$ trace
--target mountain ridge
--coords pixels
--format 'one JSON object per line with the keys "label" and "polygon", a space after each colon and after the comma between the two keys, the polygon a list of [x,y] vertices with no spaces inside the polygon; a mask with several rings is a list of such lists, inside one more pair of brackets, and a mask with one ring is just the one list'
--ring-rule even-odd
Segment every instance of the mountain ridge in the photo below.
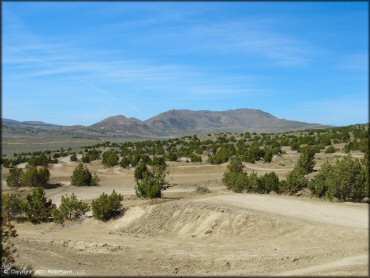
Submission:
{"label": "mountain ridge", "polygon": [[139,120],[133,117],[129,118],[123,115],[116,115],[108,117],[98,122],[88,126],[78,125],[66,126],[58,125],[37,121],[19,121],[8,119],[2,119],[3,132],[5,135],[14,134],[18,135],[48,133],[52,133],[69,136],[101,136],[105,137],[116,136],[137,136],[147,137],[174,136],[192,134],[202,134],[220,132],[244,132],[248,131],[259,132],[270,132],[291,131],[312,128],[318,128],[329,127],[324,125],[281,119],[263,110],[240,108],[226,111],[196,110],[183,109],[179,110],[174,109],[163,112],[146,120]]}

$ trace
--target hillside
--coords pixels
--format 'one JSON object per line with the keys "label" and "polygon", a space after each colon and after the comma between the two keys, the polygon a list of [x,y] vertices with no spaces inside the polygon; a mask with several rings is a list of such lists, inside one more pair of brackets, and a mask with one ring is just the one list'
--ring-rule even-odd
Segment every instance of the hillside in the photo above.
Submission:
{"label": "hillside", "polygon": [[90,126],[65,126],[55,125],[37,121],[26,121],[22,122],[3,118],[2,123],[3,138],[9,138],[29,136],[44,136],[83,137],[109,138],[126,137],[153,137],[174,136],[190,134],[200,134],[231,131],[236,132],[275,132],[288,131],[312,128],[320,128],[324,127],[323,125],[280,119],[264,111],[253,109],[239,109],[235,110],[219,111],[200,110],[202,111],[182,110],[171,110],[160,114],[147,120],[143,121],[133,118],[128,118],[122,115],[112,116]]}
{"label": "hillside", "polygon": [[268,132],[272,132],[292,130],[309,128],[319,126],[301,122],[284,120],[276,117],[264,111],[252,109],[236,109],[238,110],[218,111],[214,111],[204,110],[200,111],[182,110],[172,110],[158,115],[146,121],[146,123],[154,129],[166,134],[176,134],[199,133],[213,132],[232,131],[245,131]]}

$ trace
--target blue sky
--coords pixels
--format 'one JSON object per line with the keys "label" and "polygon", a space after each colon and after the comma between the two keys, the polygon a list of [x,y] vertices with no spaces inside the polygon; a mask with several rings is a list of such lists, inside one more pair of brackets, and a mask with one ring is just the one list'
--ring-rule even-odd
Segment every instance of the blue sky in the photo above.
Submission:
{"label": "blue sky", "polygon": [[36,120],[65,125],[79,124],[90,125],[106,117],[119,114],[144,120],[169,109],[222,110],[241,108],[252,108],[261,109],[281,118],[334,125],[344,125],[368,122],[368,2],[305,2],[279,3],[237,2],[231,3],[193,2],[158,2],[72,3],[38,2],[11,3],[5,2],[3,8],[3,117],[19,120]]}

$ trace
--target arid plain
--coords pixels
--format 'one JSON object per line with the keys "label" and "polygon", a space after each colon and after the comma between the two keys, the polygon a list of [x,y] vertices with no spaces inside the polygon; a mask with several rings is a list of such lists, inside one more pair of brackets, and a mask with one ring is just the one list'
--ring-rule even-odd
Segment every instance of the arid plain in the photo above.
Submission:
{"label": "arid plain", "polygon": [[[70,177],[78,162],[71,162],[68,157],[61,157],[58,164],[49,165],[51,184],[57,184],[55,188],[46,189],[46,194],[57,206],[62,196],[75,193],[80,200],[91,201],[103,192],[110,193],[113,189],[123,195],[124,214],[107,222],[98,221],[87,214],[80,222],[66,222],[62,225],[53,223],[33,224],[26,222],[15,224],[19,235],[15,242],[19,253],[18,263],[33,265],[37,275],[106,275],[110,274],[143,275],[220,275],[368,275],[368,205],[360,203],[335,203],[305,196],[289,196],[270,194],[232,193],[226,189],[221,181],[228,164],[214,165],[203,163],[169,162],[167,180],[170,186],[163,194],[163,198],[151,200],[140,199],[135,196],[134,169],[124,169],[118,166],[111,168],[104,167],[99,160],[87,164],[89,169],[97,173],[101,180],[99,187],[75,187],[70,185]],[[246,171],[261,174],[274,171],[282,178],[293,168],[300,154],[286,146],[284,155],[274,156],[271,163],[244,163]],[[325,159],[333,160],[345,154],[340,152],[329,154],[322,152],[315,157],[317,170]],[[211,191],[202,195],[195,190],[199,185],[207,187]],[[14,191],[2,180],[3,192]],[[22,188],[17,191],[23,196],[31,189]],[[361,158],[364,154],[352,151],[352,156]],[[7,175],[7,168],[2,172]]]}

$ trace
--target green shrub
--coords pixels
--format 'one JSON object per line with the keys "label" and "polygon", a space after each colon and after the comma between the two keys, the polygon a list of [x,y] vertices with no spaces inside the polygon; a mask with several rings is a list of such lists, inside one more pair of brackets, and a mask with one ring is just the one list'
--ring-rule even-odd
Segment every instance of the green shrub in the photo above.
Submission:
{"label": "green shrub", "polygon": [[52,201],[46,199],[44,190],[41,188],[36,188],[38,189],[34,190],[32,194],[27,195],[25,202],[24,209],[26,214],[28,218],[31,222],[39,223],[43,221],[48,221],[51,216],[52,211],[55,206],[52,202]]}
{"label": "green shrub", "polygon": [[279,193],[287,192],[288,190],[288,184],[286,180],[281,180],[279,183]]}
{"label": "green shrub", "polygon": [[100,159],[100,151],[99,151],[94,148],[93,149],[88,151],[87,154],[88,159],[89,157],[89,161],[92,161]]}
{"label": "green shrub", "polygon": [[248,180],[247,186],[246,188],[247,192],[258,192],[259,188],[260,181],[256,173],[254,171],[249,175]]}
{"label": "green shrub", "polygon": [[[299,148],[301,154],[293,171],[290,172],[287,177],[286,184],[284,182],[285,192],[290,194],[294,194],[306,187],[308,182],[304,175],[312,172],[315,164],[314,158],[316,150],[310,146]],[[282,188],[280,188],[281,193],[282,192]]]}
{"label": "green shrub", "polygon": [[229,190],[233,190],[235,192],[242,192],[248,185],[248,178],[247,174],[243,172],[243,166],[239,156],[237,154],[236,156],[232,158],[230,163],[228,166],[228,171],[224,173],[224,176],[222,180],[225,185]]}
{"label": "green shrub", "polygon": [[94,171],[92,179],[91,186],[98,186],[100,181],[100,179],[96,173]]}
{"label": "green shrub", "polygon": [[269,172],[271,173],[266,173],[265,175],[261,177],[260,181],[261,187],[261,191],[263,191],[258,193],[268,193],[271,191],[278,193],[280,192],[279,185],[279,179],[275,172]]}
{"label": "green shrub", "polygon": [[38,166],[42,166],[47,167],[50,160],[45,154],[42,154],[38,156],[33,156],[28,159],[28,163],[29,165],[34,167]]}
{"label": "green shrub", "polygon": [[154,165],[166,168],[167,164],[166,166],[165,158],[162,156],[156,156],[153,158],[152,165]]}
{"label": "green shrub", "polygon": [[112,151],[106,151],[108,152],[104,152],[102,156],[102,164],[107,167],[112,167],[116,165],[118,165],[119,159],[119,158],[116,152]]}
{"label": "green shrub", "polygon": [[85,163],[90,163],[91,159],[88,155],[83,155],[81,159],[82,162]]}
{"label": "green shrub", "polygon": [[49,181],[50,173],[48,169],[49,168],[44,167],[37,169],[36,167],[32,167],[27,169],[23,176],[22,181],[22,186],[35,187],[45,187]]}
{"label": "green shrub", "polygon": [[54,209],[53,211],[53,215],[55,222],[60,223],[64,221],[65,219],[70,220],[77,220],[83,216],[88,210],[89,212],[89,206],[86,202],[77,199],[76,195],[73,192],[70,197],[66,196],[66,197],[62,196],[61,201],[61,205],[60,203],[59,209]]}
{"label": "green shrub", "polygon": [[3,194],[2,197],[2,207],[3,213],[5,213],[9,219],[14,219],[22,215],[24,210],[24,205],[23,200],[18,196],[20,195],[15,194],[11,193],[13,194]]}
{"label": "green shrub", "polygon": [[[141,154],[140,157],[140,163],[148,164],[157,163],[161,163],[163,162],[158,162],[158,160],[155,162],[153,162],[149,156],[150,155],[145,154]],[[156,160],[156,157],[154,157],[153,160]]]}
{"label": "green shrub", "polygon": [[1,270],[4,275],[4,270],[12,267],[12,266],[15,262],[15,257],[18,257],[17,253],[17,249],[15,248],[14,239],[19,236],[14,226],[11,221],[13,219],[9,219],[7,214],[2,213],[0,216],[1,224],[1,245],[0,243],[1,251]]}
{"label": "green shrub", "polygon": [[297,169],[297,167],[287,175],[287,183],[286,192],[291,193],[289,194],[294,194],[301,190],[305,187],[307,186],[307,181],[304,175],[305,175],[305,173],[303,169],[299,167]]}
{"label": "green shrub", "polygon": [[44,167],[38,169],[38,176],[37,180],[38,186],[46,186],[49,180],[50,176],[50,172],[49,172],[48,168]]}
{"label": "green shrub", "polygon": [[70,161],[77,161],[77,157],[76,153],[73,153],[70,157]]}
{"label": "green shrub", "polygon": [[152,172],[148,171],[143,174],[143,178],[142,179],[138,179],[136,180],[137,184],[135,188],[136,194],[138,197],[149,198],[160,198],[162,195],[162,191],[166,189],[167,184],[165,180],[166,173],[164,168],[159,166],[154,166]]}
{"label": "green shrub", "polygon": [[301,168],[304,174],[307,174],[312,172],[315,165],[314,157],[315,155],[315,149],[309,146],[301,149],[302,152],[297,163],[296,167],[297,167]]}
{"label": "green shrub", "polygon": [[269,163],[271,163],[273,156],[273,150],[269,148],[266,150],[265,151],[264,158],[264,162]]}
{"label": "green shrub", "polygon": [[54,159],[56,159],[62,156],[58,153],[54,153],[53,156]]}
{"label": "green shrub", "polygon": [[236,152],[236,150],[234,146],[235,145],[226,144],[222,144],[219,149],[214,156],[209,157],[208,162],[212,164],[219,164],[227,162],[231,156],[232,157]]}
{"label": "green shrub", "polygon": [[125,156],[123,157],[122,158],[119,164],[120,164],[121,167],[124,168],[128,167],[130,164],[130,160]]}
{"label": "green shrub", "polygon": [[22,185],[25,186],[37,186],[38,175],[37,174],[37,169],[36,167],[32,167],[27,169],[22,178]]}
{"label": "green shrub", "polygon": [[247,162],[251,163],[255,163],[256,159],[253,153],[248,150],[247,150],[244,155],[243,158],[244,161]]}
{"label": "green shrub", "polygon": [[112,194],[110,195],[103,193],[96,199],[92,201],[92,207],[93,217],[94,217],[99,220],[104,221],[109,220],[109,219],[118,215],[122,212],[122,206],[121,201],[123,200],[123,196],[120,194],[118,194],[113,190]]}
{"label": "green shrub", "polygon": [[328,179],[332,174],[333,176],[333,167],[327,162],[325,162],[321,167],[320,171],[319,171],[315,177],[308,182],[308,187],[310,190],[315,196],[322,197],[326,196],[326,195],[328,191]]}
{"label": "green shrub", "polygon": [[169,152],[167,155],[167,159],[170,161],[177,161],[178,157],[176,153],[174,152]]}
{"label": "green shrub", "polygon": [[86,166],[84,167],[82,163],[80,163],[75,169],[71,177],[71,185],[78,186],[97,186],[99,181],[98,177],[95,172],[93,176]]}
{"label": "green shrub", "polygon": [[368,197],[368,169],[358,160],[351,159],[351,156],[346,156],[341,160],[337,160],[334,165],[324,164],[317,175],[309,182],[309,187],[313,194],[319,197],[323,197],[324,196],[330,199],[336,198],[340,200],[360,202],[364,197]]}
{"label": "green shrub", "polygon": [[64,222],[64,218],[61,213],[59,209],[55,207],[54,207],[51,214],[54,222],[60,224],[62,224]]}
{"label": "green shrub", "polygon": [[144,178],[145,173],[148,173],[149,170],[148,169],[146,165],[147,164],[141,163],[139,164],[135,167],[134,176],[136,180],[140,180]]}
{"label": "green shrub", "polygon": [[254,162],[259,160],[264,157],[265,153],[263,149],[262,150],[256,142],[254,142],[251,146],[247,153],[247,154],[246,158],[250,161],[246,161],[249,162],[254,163]]}
{"label": "green shrub", "polygon": [[328,147],[325,151],[326,154],[335,153],[336,151],[335,147],[331,145],[331,146]]}
{"label": "green shrub", "polygon": [[10,160],[6,158],[4,159],[5,158],[1,158],[1,165],[2,165],[6,168],[10,168],[12,164],[11,160]]}
{"label": "green shrub", "polygon": [[192,163],[197,162],[202,162],[202,157],[199,155],[193,154],[193,152],[190,156],[191,162],[194,162]]}
{"label": "green shrub", "polygon": [[203,186],[197,186],[196,191],[197,193],[202,194],[210,193],[210,191],[207,187]]}
{"label": "green shrub", "polygon": [[295,142],[290,145],[290,146],[293,151],[296,150],[298,150],[300,148],[300,144],[297,142]]}
{"label": "green shrub", "polygon": [[241,192],[247,187],[248,183],[248,177],[246,173],[227,172],[227,173],[224,174],[224,178],[222,180],[223,182],[229,190],[240,193]]}
{"label": "green shrub", "polygon": [[138,164],[140,160],[140,159],[139,155],[135,154],[134,155],[130,157],[130,164],[134,167],[136,167]]}
{"label": "green shrub", "polygon": [[9,170],[9,174],[6,179],[8,187],[20,187],[22,186],[23,172],[21,168],[13,168]]}

